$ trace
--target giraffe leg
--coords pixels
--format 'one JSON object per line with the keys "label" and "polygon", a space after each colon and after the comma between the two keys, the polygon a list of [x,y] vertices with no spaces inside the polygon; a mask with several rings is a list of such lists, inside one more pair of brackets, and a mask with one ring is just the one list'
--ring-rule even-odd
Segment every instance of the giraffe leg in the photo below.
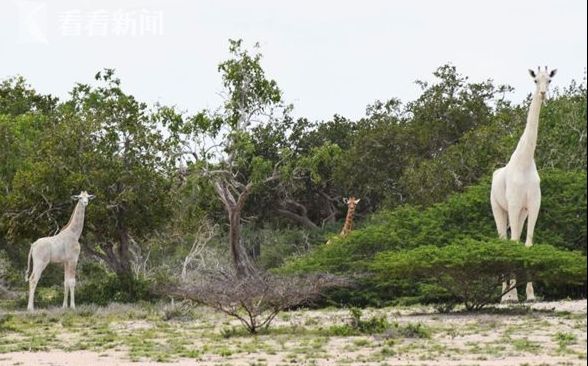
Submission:
{"label": "giraffe leg", "polygon": [[[511,240],[516,242],[517,244],[520,239],[521,231],[521,218],[523,215],[521,207],[519,206],[510,205],[508,209],[508,221],[510,225],[511,233]],[[518,302],[518,293],[516,287],[516,279],[511,277],[509,285],[512,289],[502,297],[502,302]]]}
{"label": "giraffe leg", "polygon": [[27,310],[32,311],[34,310],[34,296],[37,285],[42,273],[46,266],[47,266],[48,262],[42,262],[38,261],[33,263],[33,270],[31,275],[29,279],[29,296]]}
{"label": "giraffe leg", "polygon": [[[540,208],[540,204],[541,198],[540,191],[534,193],[529,200],[528,209],[528,213],[527,234],[525,244],[526,247],[529,247],[533,245],[533,241],[534,231]],[[526,298],[528,302],[532,302],[536,300],[533,286],[532,282],[528,282],[526,286]]]}
{"label": "giraffe leg", "polygon": [[[507,239],[508,218],[508,214],[497,202],[494,197],[491,197],[491,202],[492,210],[496,226],[497,231],[500,239]],[[511,293],[505,293],[508,284],[505,280],[502,285],[502,291],[503,295],[500,302],[508,302],[512,296],[507,296]]]}
{"label": "giraffe leg", "polygon": [[520,239],[522,229],[521,226],[522,208],[519,206],[509,206],[508,211],[508,221],[510,225],[511,233],[511,240],[518,242]]}
{"label": "giraffe leg", "polygon": [[62,307],[65,308],[67,307],[68,303],[68,293],[69,289],[68,288],[68,284],[67,279],[68,279],[67,275],[68,271],[68,264],[66,261],[64,264],[64,299]]}
{"label": "giraffe leg", "polygon": [[76,284],[75,275],[77,264],[77,262],[70,262],[69,264],[68,262],[67,281],[67,287],[69,288],[70,294],[70,307],[75,310],[75,286]]}
{"label": "giraffe leg", "polygon": [[491,199],[492,210],[496,226],[498,234],[500,239],[507,239],[508,214],[496,201],[495,199]]}

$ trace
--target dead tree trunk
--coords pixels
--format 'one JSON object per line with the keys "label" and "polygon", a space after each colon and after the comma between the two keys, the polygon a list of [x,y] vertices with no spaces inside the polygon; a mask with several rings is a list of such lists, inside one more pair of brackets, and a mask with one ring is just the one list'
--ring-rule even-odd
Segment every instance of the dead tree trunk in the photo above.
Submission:
{"label": "dead tree trunk", "polygon": [[251,265],[241,241],[241,212],[244,206],[245,202],[253,187],[252,183],[247,184],[238,194],[235,190],[230,191],[228,182],[224,180],[220,180],[215,183],[215,189],[224,205],[229,221],[229,244],[233,261],[237,276],[241,278],[248,276],[252,271]]}
{"label": "dead tree trunk", "polygon": [[241,278],[248,276],[251,272],[251,264],[241,239],[241,209],[236,208],[231,212],[229,212],[229,223],[230,227],[229,234],[229,242],[234,265],[236,270],[237,276]]}

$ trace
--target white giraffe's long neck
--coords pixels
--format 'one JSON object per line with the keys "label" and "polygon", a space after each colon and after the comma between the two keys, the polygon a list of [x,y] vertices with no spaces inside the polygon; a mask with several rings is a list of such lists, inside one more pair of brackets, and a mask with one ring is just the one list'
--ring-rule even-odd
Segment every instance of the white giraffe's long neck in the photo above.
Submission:
{"label": "white giraffe's long neck", "polygon": [[511,164],[521,165],[526,166],[532,164],[537,143],[539,117],[542,103],[542,99],[538,90],[536,90],[532,98],[527,119],[526,127],[510,160]]}
{"label": "white giraffe's long neck", "polygon": [[68,224],[62,230],[62,232],[67,230],[74,234],[76,238],[80,237],[82,233],[84,223],[85,211],[85,207],[79,201],[76,206]]}

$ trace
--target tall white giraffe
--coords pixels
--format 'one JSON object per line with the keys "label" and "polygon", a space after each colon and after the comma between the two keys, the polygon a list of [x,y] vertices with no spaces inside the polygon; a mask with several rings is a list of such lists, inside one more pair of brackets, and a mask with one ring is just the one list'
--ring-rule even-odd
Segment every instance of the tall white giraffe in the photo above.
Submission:
{"label": "tall white giraffe", "polygon": [[[543,71],[538,67],[537,72],[528,70],[536,85],[529,109],[526,126],[515,150],[506,166],[495,171],[493,175],[491,191],[491,205],[498,233],[501,239],[507,239],[507,227],[510,226],[511,234],[511,240],[519,242],[524,223],[528,216],[525,246],[529,247],[533,245],[534,230],[540,207],[541,201],[540,178],[537,171],[534,157],[537,141],[539,118],[541,107],[548,97],[548,89],[552,78],[556,75],[556,70],[548,71],[547,65]],[[504,281],[503,286],[503,294],[508,286],[513,286],[512,290],[502,296],[502,302],[517,302],[518,298],[515,279],[511,279],[509,285]],[[528,281],[526,289],[527,301],[534,301],[535,297],[532,283]]]}
{"label": "tall white giraffe", "polygon": [[[70,307],[75,309],[75,297],[74,297],[76,269],[80,251],[80,245],[78,241],[81,235],[84,223],[85,209],[89,202],[95,196],[83,191],[78,195],[71,196],[78,201],[68,223],[57,235],[41,238],[34,242],[31,246],[28,257],[26,279],[29,283],[29,292],[28,305],[27,309],[30,311],[34,310],[34,295],[37,284],[43,271],[49,263],[64,263],[64,298],[63,307],[66,308],[68,304],[68,290],[70,294]],[[29,278],[29,274],[31,258],[33,261],[33,268]]]}

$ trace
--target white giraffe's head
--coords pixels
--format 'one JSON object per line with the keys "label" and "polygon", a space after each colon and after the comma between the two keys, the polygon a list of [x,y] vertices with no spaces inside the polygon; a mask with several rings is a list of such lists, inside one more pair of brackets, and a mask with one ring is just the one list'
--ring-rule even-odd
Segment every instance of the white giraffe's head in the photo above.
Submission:
{"label": "white giraffe's head", "polygon": [[554,77],[557,72],[557,68],[549,71],[546,65],[544,69],[545,70],[541,70],[539,66],[536,71],[529,69],[529,73],[533,79],[536,85],[537,91],[544,102],[548,96],[549,84],[551,83],[551,79]]}
{"label": "white giraffe's head", "polygon": [[88,205],[89,201],[90,200],[96,197],[93,195],[88,194],[87,191],[83,191],[78,195],[74,195],[73,194],[72,199],[77,200],[81,201],[80,202],[84,207]]}

